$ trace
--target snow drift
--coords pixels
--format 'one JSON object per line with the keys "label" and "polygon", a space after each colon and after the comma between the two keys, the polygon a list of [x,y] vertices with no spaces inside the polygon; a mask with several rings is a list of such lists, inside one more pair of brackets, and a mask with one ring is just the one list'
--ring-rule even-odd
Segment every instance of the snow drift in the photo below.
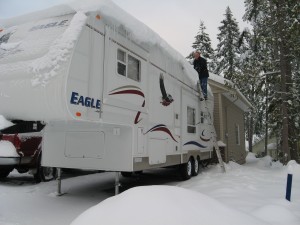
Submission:
{"label": "snow drift", "polygon": [[134,225],[164,225],[168,224],[177,225],[187,224],[192,225],[216,225],[220,224],[227,225],[254,225],[266,224],[255,218],[238,211],[230,208],[215,200],[203,194],[177,187],[165,186],[149,186],[147,187],[141,187],[133,188],[117,196],[108,199],[93,207],[85,212],[73,221],[71,225],[83,225],[87,224],[92,225],[100,224],[111,225],[127,224]]}
{"label": "snow drift", "polygon": [[[217,221],[216,225],[228,224],[228,216],[224,215],[227,211],[220,211],[224,206],[235,218],[236,213],[245,220],[241,221],[232,217],[238,222],[230,225],[240,225],[247,224],[248,218],[254,225],[264,223],[275,225],[299,225],[300,217],[300,165],[294,161],[290,161],[287,166],[275,167],[265,167],[262,163],[256,164],[263,159],[255,158],[255,160],[235,168],[233,163],[227,166],[232,168],[224,174],[217,166],[210,166],[205,168],[200,175],[184,182],[178,182],[168,178],[168,185],[183,187],[187,190],[163,186],[143,187],[132,189],[116,197],[111,197],[115,191],[112,187],[115,173],[95,173],[83,176],[65,177],[62,191],[68,194],[58,198],[55,193],[57,186],[55,181],[46,183],[34,184],[30,174],[20,174],[15,171],[11,173],[6,181],[2,181],[0,188],[0,201],[5,203],[0,211],[0,224],[45,225],[64,225],[69,224],[76,218],[85,211],[87,211],[74,222],[74,225],[84,221],[98,220],[98,224],[113,224],[113,220],[121,224],[140,225],[145,220],[145,216],[150,219],[145,224],[157,222],[161,214],[172,220],[169,224],[186,224],[193,219],[192,224],[210,224],[209,222]],[[156,177],[162,180],[161,172],[145,172],[141,179],[135,179],[121,178],[121,182],[139,185],[147,178],[147,184]],[[291,202],[285,200],[285,189],[288,166],[292,166],[294,176]],[[123,217],[127,212],[127,217],[131,216],[132,220],[120,222],[119,214]],[[164,220],[162,216],[157,224],[162,224]],[[100,210],[97,219],[95,213]],[[253,222],[253,216],[257,219]],[[91,219],[85,218],[90,215]],[[104,212],[109,213],[104,216]]]}

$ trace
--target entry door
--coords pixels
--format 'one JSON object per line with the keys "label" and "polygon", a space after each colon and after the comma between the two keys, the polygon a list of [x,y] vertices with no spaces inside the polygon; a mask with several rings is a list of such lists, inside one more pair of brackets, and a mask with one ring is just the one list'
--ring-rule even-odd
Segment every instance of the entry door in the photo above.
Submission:
{"label": "entry door", "polygon": [[182,109],[181,116],[182,114],[181,121],[182,127],[181,132],[182,132],[181,136],[182,138],[183,150],[187,150],[191,148],[191,145],[185,145],[188,143],[192,141],[198,140],[199,138],[198,136],[199,132],[197,129],[197,124],[199,121],[199,117],[198,113],[199,107],[199,101],[197,97],[187,90],[186,90],[182,88],[181,92],[182,94],[182,100],[181,111]]}

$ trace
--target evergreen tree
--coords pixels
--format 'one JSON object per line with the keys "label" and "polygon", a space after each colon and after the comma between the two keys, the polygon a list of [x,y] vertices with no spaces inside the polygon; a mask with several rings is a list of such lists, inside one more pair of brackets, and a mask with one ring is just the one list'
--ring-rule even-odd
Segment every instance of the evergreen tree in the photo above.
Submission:
{"label": "evergreen tree", "polygon": [[265,122],[272,124],[271,128],[274,133],[281,133],[281,146],[285,161],[286,162],[292,158],[299,161],[299,152],[297,152],[296,144],[299,139],[299,87],[299,83],[298,79],[299,75],[299,37],[300,23],[299,19],[300,9],[300,2],[297,0],[267,0],[263,1],[253,0],[245,0],[246,12],[244,18],[251,21],[256,32],[258,42],[262,49],[264,57],[262,61],[267,72],[272,71],[279,71],[279,76],[269,76],[265,79],[268,80],[268,88],[270,91],[268,111],[270,115],[269,120]]}
{"label": "evergreen tree", "polygon": [[[203,21],[200,21],[199,31],[195,37],[195,41],[192,46],[192,49],[193,47],[194,51],[198,51],[200,52],[202,57],[203,57],[207,60],[208,64],[208,68],[210,69],[210,63],[213,59],[214,57],[214,53],[213,49],[211,45],[211,40],[209,36],[206,32],[206,28]],[[186,57],[189,59],[193,59],[193,52]]]}
{"label": "evergreen tree", "polygon": [[245,29],[242,33],[239,40],[239,47],[241,55],[239,62],[240,66],[241,74],[238,78],[237,82],[239,83],[241,91],[246,98],[252,103],[253,107],[251,111],[247,113],[246,118],[246,125],[248,129],[246,129],[246,134],[249,144],[249,151],[252,152],[252,140],[253,134],[260,135],[264,132],[262,124],[263,124],[264,112],[264,98],[263,87],[264,83],[260,76],[261,70],[261,56],[258,57],[257,51],[258,52],[255,39],[255,35],[251,33],[249,29]]}
{"label": "evergreen tree", "polygon": [[238,63],[239,53],[238,42],[240,34],[239,33],[239,29],[238,24],[236,20],[233,16],[231,11],[228,6],[225,13],[225,19],[221,21],[221,25],[222,24],[219,28],[220,33],[217,36],[219,43],[216,50],[216,59],[218,64],[214,72],[218,74],[223,74],[226,79],[228,79],[237,84],[237,77],[239,76]]}

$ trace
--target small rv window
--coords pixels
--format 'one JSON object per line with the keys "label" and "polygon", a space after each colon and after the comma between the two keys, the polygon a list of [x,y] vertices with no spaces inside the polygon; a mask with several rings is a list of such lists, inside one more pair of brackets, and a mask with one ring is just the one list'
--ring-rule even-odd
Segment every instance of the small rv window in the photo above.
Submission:
{"label": "small rv window", "polygon": [[136,81],[140,81],[140,61],[130,55],[128,55],[128,78],[132,79]]}
{"label": "small rv window", "polygon": [[123,63],[118,62],[118,74],[123,75],[121,76],[126,76],[126,65],[122,64]]}
{"label": "small rv window", "polygon": [[187,109],[187,132],[190,133],[196,133],[195,118],[196,112],[195,114],[195,109],[188,106]]}
{"label": "small rv window", "polygon": [[121,76],[126,76],[126,53],[123,51],[119,49],[118,48],[117,57],[117,61],[118,59],[117,66],[118,74],[123,75]]}
{"label": "small rv window", "polygon": [[123,51],[119,49],[118,50],[117,58],[119,62],[120,61],[124,63],[126,63],[126,53]]}
{"label": "small rv window", "polygon": [[131,79],[139,82],[140,80],[140,68],[141,64],[140,60],[139,60],[126,52],[120,49],[118,49],[117,54],[117,73],[120,75],[127,77]]}

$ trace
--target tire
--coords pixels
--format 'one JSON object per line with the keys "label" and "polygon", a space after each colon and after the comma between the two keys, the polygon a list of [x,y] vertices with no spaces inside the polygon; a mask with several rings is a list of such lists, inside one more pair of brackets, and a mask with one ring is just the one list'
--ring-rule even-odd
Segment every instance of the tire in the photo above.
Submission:
{"label": "tire", "polygon": [[190,158],[187,163],[183,164],[180,165],[181,178],[184,180],[187,180],[191,178],[192,174],[192,158]]}
{"label": "tire", "polygon": [[141,169],[140,171],[128,172],[121,172],[121,174],[123,177],[127,177],[140,176],[143,172]]}
{"label": "tire", "polygon": [[122,176],[127,178],[128,177],[132,177],[133,176],[133,172],[121,172],[121,174]]}
{"label": "tire", "polygon": [[7,177],[13,169],[8,168],[10,169],[8,169],[0,168],[0,179],[3,179]]}
{"label": "tire", "polygon": [[200,164],[198,158],[196,158],[196,159],[192,161],[192,176],[197,176],[199,173],[200,168]]}
{"label": "tire", "polygon": [[57,178],[57,169],[53,167],[45,167],[41,166],[41,157],[39,157],[37,169],[37,171],[34,175],[34,178],[37,183],[42,182],[40,181],[47,182],[48,182]]}
{"label": "tire", "polygon": [[40,174],[42,181],[47,182],[53,180],[55,180],[57,177],[57,169],[53,167],[41,167]]}

